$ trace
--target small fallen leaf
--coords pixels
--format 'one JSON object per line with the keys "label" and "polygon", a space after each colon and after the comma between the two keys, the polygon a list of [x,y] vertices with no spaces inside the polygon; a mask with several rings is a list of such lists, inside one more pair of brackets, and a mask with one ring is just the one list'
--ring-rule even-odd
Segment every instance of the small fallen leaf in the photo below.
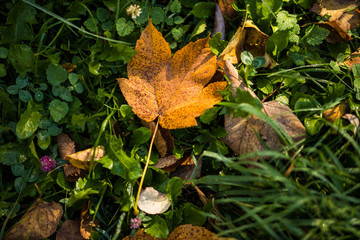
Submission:
{"label": "small fallen leaf", "polygon": [[236,0],[219,0],[219,5],[224,17],[228,19],[233,19],[231,18],[235,17],[235,11],[232,5],[235,1]]}
{"label": "small fallen leaf", "polygon": [[354,125],[354,135],[356,135],[358,127],[359,127],[360,123],[359,118],[356,116],[352,114],[348,114],[350,113],[346,114],[341,118],[343,118],[347,120],[353,125]]}
{"label": "small fallen leaf", "polygon": [[148,187],[141,191],[141,192],[138,203],[138,207],[143,211],[149,214],[159,214],[163,213],[167,211],[171,204],[171,203],[167,195],[156,190],[152,187]]}
{"label": "small fallen leaf", "polygon": [[[174,140],[170,132],[170,130],[162,128],[163,127],[159,126],[155,137],[154,143],[161,157],[165,157],[170,155],[173,153],[174,147]],[[156,123],[153,121],[151,122],[141,121],[144,126],[148,128],[153,132],[154,132]]]}
{"label": "small fallen leaf", "polygon": [[60,65],[69,73],[70,73],[78,66],[71,64],[73,63],[65,63]]}
{"label": "small fallen leaf", "polygon": [[314,23],[307,23],[301,26],[303,27],[310,26],[314,25],[314,24],[318,26],[326,29],[330,31],[327,37],[326,36],[326,41],[333,44],[338,43],[343,41],[348,42],[352,39],[350,35],[343,29],[339,26],[337,22],[318,22]]}
{"label": "small fallen leaf", "polygon": [[56,240],[84,240],[84,239],[80,233],[80,220],[66,220],[62,225],[60,229],[58,230],[57,231],[56,236]]}
{"label": "small fallen leaf", "polygon": [[[74,153],[65,157],[65,160],[69,161],[72,165],[80,169],[87,170],[89,170],[91,161],[94,151],[94,147],[88,149]],[[98,145],[95,152],[94,163],[98,160],[105,155],[105,147],[100,145]]]}
{"label": "small fallen leaf", "polygon": [[58,149],[60,156],[63,160],[65,160],[67,155],[71,155],[71,154],[75,153],[75,144],[73,140],[66,134],[64,133],[62,133],[57,136]]}
{"label": "small fallen leaf", "polygon": [[63,169],[66,181],[71,182],[75,182],[80,178],[86,177],[85,176],[85,171],[74,166],[70,164],[67,164],[63,166]]}
{"label": "small fallen leaf", "polygon": [[62,206],[58,203],[54,202],[44,202],[38,204],[25,213],[21,219],[5,236],[5,240],[16,240],[23,239],[36,240],[40,240],[48,237],[52,235],[56,230],[59,224],[61,218],[63,214]]}
{"label": "small fallen leaf", "polygon": [[345,112],[347,105],[346,103],[341,103],[336,106],[325,111],[323,113],[324,118],[331,122],[335,122],[334,121],[341,118],[345,113]]}
{"label": "small fallen leaf", "polygon": [[123,240],[157,240],[160,238],[154,237],[144,231],[144,228],[141,229],[137,230],[134,236],[132,237],[129,235],[122,239]]}
{"label": "small fallen leaf", "polygon": [[[228,135],[223,138],[224,143],[226,144],[238,155],[264,150],[263,141],[271,149],[281,148],[282,144],[274,129],[263,120],[255,116],[251,116],[244,118],[241,117],[233,118],[232,114],[228,115],[225,115],[225,120],[224,124]],[[277,121],[285,131],[294,141],[298,141],[305,136],[305,128],[299,119],[293,114],[288,106],[283,105],[276,101],[272,101],[263,103],[263,112],[270,117]],[[225,61],[224,67],[224,71],[232,85],[231,89],[235,95],[237,87],[249,92],[252,96],[257,97],[250,89],[248,89],[234,67],[229,61]],[[258,157],[253,157],[248,159],[251,160],[256,161]]]}
{"label": "small fallen leaf", "polygon": [[356,10],[357,6],[359,5],[359,1],[345,0],[322,0],[320,1],[316,1],[314,5],[310,10],[322,16],[329,15],[331,16],[328,22],[336,22],[339,26],[341,28],[346,31],[353,29],[357,27],[360,21],[360,14]]}
{"label": "small fallen leaf", "polygon": [[216,33],[220,32],[222,35],[220,39],[223,40],[225,39],[225,21],[223,15],[223,14],[219,5],[217,4],[216,3],[215,14],[214,23],[214,27],[213,31],[212,36],[216,35]]}
{"label": "small fallen leaf", "polygon": [[89,208],[89,201],[88,204],[84,205],[83,209],[81,211],[81,215],[80,232],[81,236],[86,239],[90,239],[91,234],[92,230],[97,227],[98,229],[100,226],[100,222],[96,217],[94,221],[93,220],[93,215],[92,215],[88,212]]}
{"label": "small fallen leaf", "polygon": [[350,69],[352,69],[353,65],[356,64],[360,64],[360,48],[358,48],[358,50],[352,53],[344,62],[345,65],[349,66]]}
{"label": "small fallen leaf", "polygon": [[185,128],[198,125],[195,118],[199,116],[207,109],[223,99],[218,90],[225,90],[227,82],[223,81],[208,84],[216,70],[216,56],[212,53],[208,43],[209,37],[190,43],[177,52],[172,57],[169,45],[165,40],[160,32],[155,28],[150,20],[148,25],[143,31],[139,40],[137,41],[135,49],[137,53],[127,65],[128,79],[123,78],[117,79],[121,90],[125,98],[135,114],[143,120],[150,122],[154,120],[158,117],[160,125],[164,128],[169,129]]}

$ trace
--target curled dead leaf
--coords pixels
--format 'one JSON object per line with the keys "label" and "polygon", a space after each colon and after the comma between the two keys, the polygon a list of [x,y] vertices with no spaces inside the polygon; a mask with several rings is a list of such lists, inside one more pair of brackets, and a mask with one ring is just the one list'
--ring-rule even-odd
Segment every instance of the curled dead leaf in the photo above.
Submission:
{"label": "curled dead leaf", "polygon": [[315,23],[308,23],[301,26],[303,27],[310,26],[314,24],[326,29],[330,31],[328,37],[327,35],[326,41],[333,44],[338,43],[343,41],[347,42],[351,40],[352,39],[350,35],[343,29],[339,26],[337,22],[317,22]]}
{"label": "curled dead leaf", "polygon": [[237,31],[232,38],[227,46],[220,55],[218,59],[229,60],[234,64],[241,62],[241,54],[243,51],[247,51],[251,53],[255,57],[260,56],[264,56],[266,60],[264,67],[272,67],[276,64],[271,58],[265,51],[265,49],[269,36],[261,31],[257,26],[250,21],[246,21],[242,27],[239,27]]}
{"label": "curled dead leaf", "polygon": [[71,64],[73,63],[65,63],[60,65],[69,73],[70,73],[78,66]]}
{"label": "curled dead leaf", "polygon": [[225,22],[222,11],[219,5],[217,4],[216,3],[215,14],[214,23],[214,27],[212,35],[213,36],[220,32],[222,35],[220,39],[223,40],[225,39]]}
{"label": "curled dead leaf", "polygon": [[360,14],[356,10],[359,4],[359,1],[347,0],[323,0],[319,1],[316,1],[314,5],[310,10],[322,16],[329,15],[331,16],[328,22],[336,22],[339,26],[341,28],[345,31],[347,31],[357,27],[360,21]]}
{"label": "curled dead leaf", "polygon": [[84,240],[84,239],[80,233],[80,220],[66,220],[62,225],[60,229],[58,230],[57,231],[56,236],[56,240]]}
{"label": "curled dead leaf", "polygon": [[122,93],[136,115],[140,118],[148,122],[152,121],[159,117],[159,123],[164,128],[171,129],[191,127],[198,125],[195,118],[199,116],[207,109],[223,99],[218,91],[226,89],[227,83],[223,81],[208,84],[216,70],[216,58],[209,47],[209,37],[190,43],[178,51],[172,57],[169,45],[165,40],[160,32],[155,28],[150,20],[148,25],[143,31],[139,40],[137,41],[135,49],[137,53],[127,65],[128,79],[123,78],[117,79]]}
{"label": "curled dead leaf", "polygon": [[[74,153],[65,157],[65,160],[69,161],[72,165],[80,169],[87,170],[90,168],[90,165],[92,157],[94,153],[94,147],[88,149]],[[96,162],[98,160],[105,155],[105,147],[100,145],[96,148],[94,159],[94,165]]]}
{"label": "curled dead leaf", "polygon": [[357,130],[360,124],[359,118],[356,115],[352,114],[348,114],[350,113],[346,114],[341,118],[343,118],[347,120],[353,125],[354,125],[354,136],[357,132]]}
{"label": "curled dead leaf", "polygon": [[[161,157],[165,157],[170,155],[173,153],[174,147],[174,140],[170,132],[170,130],[162,128],[163,127],[159,126],[155,137],[154,143]],[[153,120],[152,122],[141,121],[144,126],[148,128],[153,132],[154,132],[156,124]]]}
{"label": "curled dead leaf", "polygon": [[233,19],[231,18],[235,17],[235,11],[232,5],[235,1],[236,0],[219,0],[219,5],[224,17],[228,19]]}
{"label": "curled dead leaf", "polygon": [[336,106],[325,111],[323,113],[324,118],[331,122],[335,122],[334,121],[341,118],[345,113],[346,107],[347,109],[347,104],[345,103],[341,103]]}
{"label": "curled dead leaf", "polygon": [[71,154],[75,153],[75,144],[73,140],[66,134],[64,133],[62,133],[57,136],[58,150],[59,153],[61,158],[64,160],[65,160],[67,155],[71,155]]}
{"label": "curled dead leaf", "polygon": [[143,211],[149,214],[159,214],[163,213],[167,211],[171,204],[171,203],[167,195],[156,190],[152,187],[148,187],[141,191],[141,192],[138,203],[138,207]]}
{"label": "curled dead leaf", "polygon": [[24,214],[20,221],[5,235],[5,240],[16,240],[23,239],[36,240],[40,240],[48,237],[52,235],[56,230],[59,224],[61,218],[63,214],[62,206],[58,203],[54,202],[42,202],[44,203],[39,203]]}
{"label": "curled dead leaf", "polygon": [[92,230],[97,227],[98,229],[100,226],[100,222],[96,217],[93,222],[93,215],[92,215],[88,212],[89,208],[89,203],[85,205],[84,206],[81,212],[80,232],[81,236],[85,239],[90,239],[91,234]]}

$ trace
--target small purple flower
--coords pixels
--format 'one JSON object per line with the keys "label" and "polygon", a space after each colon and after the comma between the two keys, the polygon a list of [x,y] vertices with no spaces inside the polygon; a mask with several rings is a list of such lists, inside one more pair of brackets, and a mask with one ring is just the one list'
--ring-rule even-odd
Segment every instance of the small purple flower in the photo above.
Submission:
{"label": "small purple flower", "polygon": [[130,229],[135,229],[140,227],[141,225],[141,219],[139,218],[132,218],[131,220]]}
{"label": "small purple flower", "polygon": [[42,165],[42,170],[45,172],[49,172],[56,166],[56,162],[55,160],[51,160],[51,157],[46,155],[44,156],[40,159],[40,161]]}

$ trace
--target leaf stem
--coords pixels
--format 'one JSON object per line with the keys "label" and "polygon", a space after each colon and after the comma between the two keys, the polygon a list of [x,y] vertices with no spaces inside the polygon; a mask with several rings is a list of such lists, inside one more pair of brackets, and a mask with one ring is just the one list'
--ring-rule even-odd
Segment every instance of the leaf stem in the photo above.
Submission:
{"label": "leaf stem", "polygon": [[138,202],[142,188],[143,183],[146,173],[149,164],[152,148],[154,141],[158,129],[159,121],[159,117],[157,120],[156,126],[152,135],[152,139],[151,140],[148,154],[145,166],[143,172],[140,182],[136,198],[134,209],[134,213],[136,216],[139,212],[137,205],[138,205]]}

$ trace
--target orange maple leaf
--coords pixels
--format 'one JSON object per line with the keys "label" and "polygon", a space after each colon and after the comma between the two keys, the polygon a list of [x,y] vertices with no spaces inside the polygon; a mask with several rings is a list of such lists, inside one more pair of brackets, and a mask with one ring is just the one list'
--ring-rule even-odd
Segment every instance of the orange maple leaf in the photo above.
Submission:
{"label": "orange maple leaf", "polygon": [[140,118],[148,122],[152,121],[159,117],[159,123],[163,128],[172,129],[191,127],[197,125],[195,118],[199,116],[206,110],[222,100],[222,98],[218,91],[226,88],[228,82],[222,81],[208,84],[216,70],[216,57],[211,51],[208,43],[209,37],[190,43],[176,53],[171,58],[171,51],[169,45],[165,40],[160,32],[155,28],[150,20],[149,24],[143,31],[139,40],[137,41],[135,49],[137,53],[127,65],[127,70],[129,79],[123,78],[117,79],[122,92],[129,105],[132,107],[134,113]]}

